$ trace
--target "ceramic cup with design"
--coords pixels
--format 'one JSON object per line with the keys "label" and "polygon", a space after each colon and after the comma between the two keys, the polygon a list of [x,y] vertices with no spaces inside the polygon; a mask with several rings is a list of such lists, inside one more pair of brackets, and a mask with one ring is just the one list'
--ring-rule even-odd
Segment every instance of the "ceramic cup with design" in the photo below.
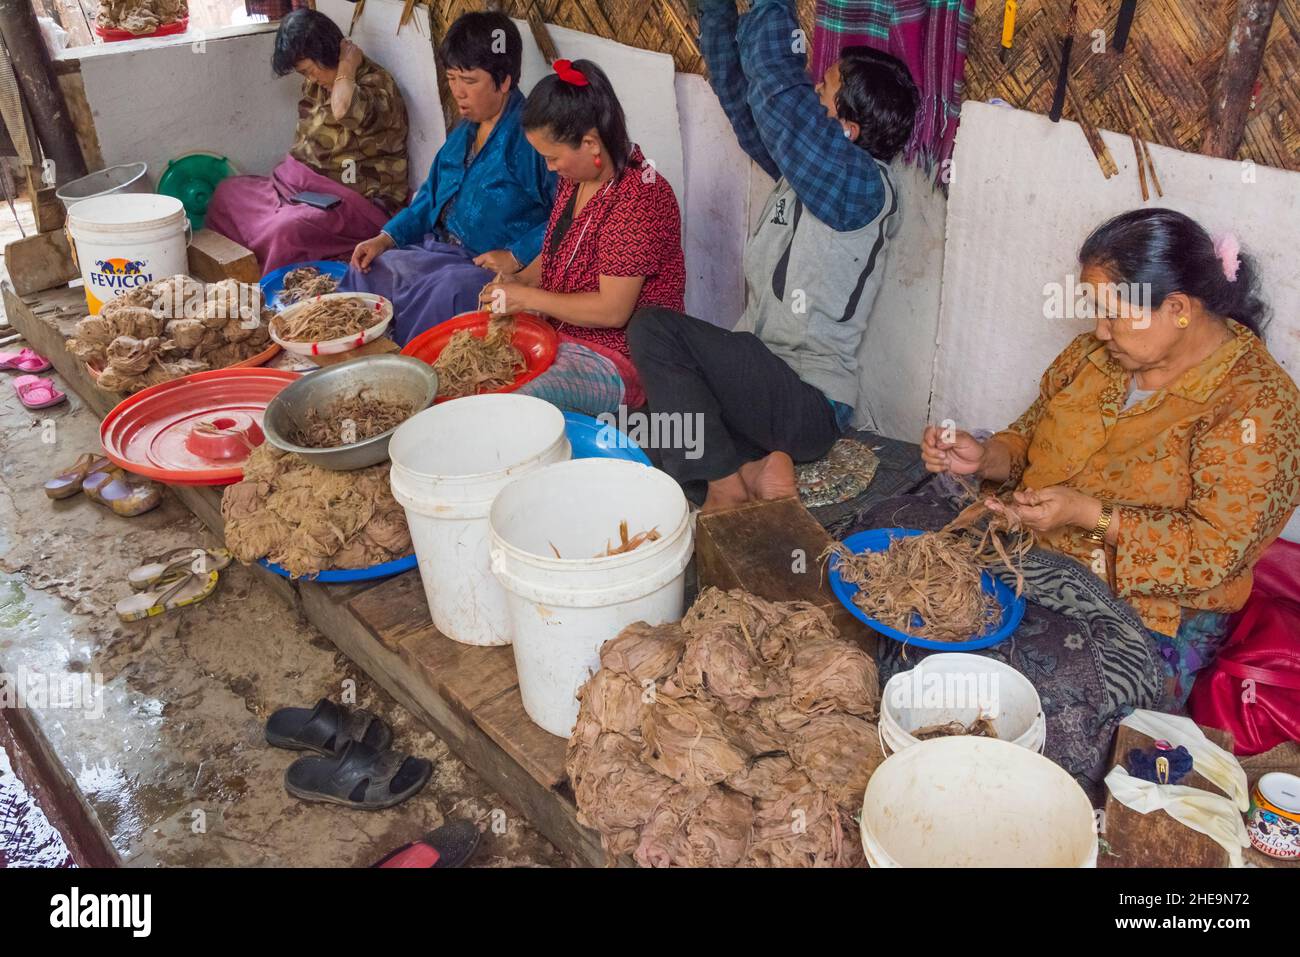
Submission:
{"label": "ceramic cup with design", "polygon": [[1300,777],[1282,772],[1274,772],[1261,776],[1253,791],[1251,807],[1247,817],[1247,829],[1252,845],[1264,854],[1283,859],[1300,859]]}

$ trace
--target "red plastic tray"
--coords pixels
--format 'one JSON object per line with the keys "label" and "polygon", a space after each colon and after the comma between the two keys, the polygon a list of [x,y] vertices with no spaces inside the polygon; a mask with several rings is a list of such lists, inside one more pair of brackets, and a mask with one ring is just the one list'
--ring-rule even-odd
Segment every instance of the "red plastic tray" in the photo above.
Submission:
{"label": "red plastic tray", "polygon": [[[552,365],[557,355],[559,344],[558,334],[546,320],[533,314],[520,313],[515,315],[515,328],[512,343],[524,353],[528,367],[511,384],[493,392],[507,393],[538,377]],[[479,338],[485,337],[491,315],[489,311],[476,311],[459,315],[428,330],[409,342],[401,351],[401,355],[412,356],[432,365],[457,330],[469,329]],[[446,397],[436,399],[435,404],[450,400]]]}
{"label": "red plastic tray", "polygon": [[144,34],[134,34],[123,29],[117,28],[95,26],[94,31],[106,42],[117,42],[136,39],[153,38],[185,33],[188,28],[188,16],[183,16],[176,21],[161,26],[152,32]]}
{"label": "red plastic tray", "polygon": [[[263,368],[231,368],[198,373],[145,389],[119,403],[101,422],[100,435],[107,456],[124,469],[162,482],[181,485],[216,485],[233,483],[242,479],[247,453],[219,460],[198,456],[187,447],[192,429],[201,421],[215,422],[220,427],[225,419],[235,423],[251,420],[259,427],[267,405],[278,392],[299,378],[295,372]],[[260,444],[261,436],[252,436],[251,445]]]}

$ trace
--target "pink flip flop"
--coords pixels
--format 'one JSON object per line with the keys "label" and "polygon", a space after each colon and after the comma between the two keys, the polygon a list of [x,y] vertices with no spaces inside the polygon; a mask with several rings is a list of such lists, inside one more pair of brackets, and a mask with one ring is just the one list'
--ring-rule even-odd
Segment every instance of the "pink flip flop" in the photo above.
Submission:
{"label": "pink flip flop", "polygon": [[0,352],[0,370],[7,370],[20,371],[26,373],[39,373],[49,369],[53,366],[47,359],[29,348],[24,348],[17,353],[8,353]]}
{"label": "pink flip flop", "polygon": [[51,407],[66,400],[66,395],[55,387],[52,379],[28,375],[23,375],[13,380],[13,386],[22,404],[29,409],[35,410]]}

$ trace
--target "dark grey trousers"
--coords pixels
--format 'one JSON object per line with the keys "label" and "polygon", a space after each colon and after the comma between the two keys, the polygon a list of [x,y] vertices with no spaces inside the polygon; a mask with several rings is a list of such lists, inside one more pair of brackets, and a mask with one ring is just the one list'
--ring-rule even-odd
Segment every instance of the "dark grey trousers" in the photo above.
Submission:
{"label": "dark grey trousers", "polygon": [[752,333],[727,331],[709,323],[665,308],[649,307],[636,311],[627,328],[629,347],[645,391],[650,412],[701,416],[699,449],[663,448],[648,451],[657,465],[678,480],[691,500],[702,502],[709,482],[735,473],[741,465],[780,450],[789,454],[798,463],[823,457],[841,434],[834,408],[822,392],[803,380]]}

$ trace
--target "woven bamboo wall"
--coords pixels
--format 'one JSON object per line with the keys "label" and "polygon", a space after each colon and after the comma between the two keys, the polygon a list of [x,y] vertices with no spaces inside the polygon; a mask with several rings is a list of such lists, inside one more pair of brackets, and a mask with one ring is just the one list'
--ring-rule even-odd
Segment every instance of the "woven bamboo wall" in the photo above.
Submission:
{"label": "woven bamboo wall", "polygon": [[[1092,122],[1102,128],[1125,131],[1119,98],[1134,96],[1127,104],[1147,140],[1197,153],[1204,137],[1209,96],[1217,77],[1237,0],[1140,0],[1126,52],[1092,54],[1090,31],[1101,26],[1110,40],[1119,0],[1080,0],[1072,66],[1072,86]],[[966,74],[965,97],[982,100],[999,97],[1020,108],[1046,114],[1050,105],[1069,0],[1020,0],[1014,53],[1005,67],[998,58],[1004,0],[977,0]],[[695,42],[697,27],[684,0],[506,0],[501,6],[514,17],[526,18],[531,11],[548,22],[673,55],[680,71],[704,73],[704,65]],[[1300,0],[1281,0],[1266,50],[1257,107],[1247,125],[1241,156],[1275,168],[1300,169]],[[429,0],[435,38],[461,13],[485,8],[485,0]],[[802,25],[811,33],[815,0],[796,0]],[[1067,103],[1065,117],[1074,118],[1073,106]]]}
{"label": "woven bamboo wall", "polygon": [[[1140,0],[1125,54],[1115,54],[1108,45],[1119,6],[1118,0],[1080,0],[1070,82],[1093,123],[1102,128],[1127,132],[1118,99],[1133,95],[1128,104],[1141,130],[1152,142],[1198,153],[1205,133],[1209,97],[1217,78],[1237,0]],[[1005,67],[998,59],[1004,0],[977,0],[966,71],[965,98],[985,100],[997,96],[1020,108],[1046,114],[1050,106],[1070,0],[1020,0],[1013,54]],[[1277,168],[1300,169],[1300,0],[1281,0],[1265,52],[1257,106],[1248,122],[1240,157]],[[1090,32],[1099,26],[1106,32],[1108,46],[1104,54],[1092,54]],[[1074,108],[1067,102],[1064,116],[1074,118]]]}
{"label": "woven bamboo wall", "polygon": [[[540,14],[542,21],[612,39],[632,46],[672,54],[679,71],[704,74],[704,65],[696,43],[698,28],[696,20],[688,11],[686,0],[506,0],[500,5],[504,11],[517,18],[527,18],[531,10]],[[485,9],[485,0],[428,0],[432,14],[435,37],[441,36],[446,27],[464,12]],[[801,21],[811,37],[812,18],[815,0],[797,0]]]}

